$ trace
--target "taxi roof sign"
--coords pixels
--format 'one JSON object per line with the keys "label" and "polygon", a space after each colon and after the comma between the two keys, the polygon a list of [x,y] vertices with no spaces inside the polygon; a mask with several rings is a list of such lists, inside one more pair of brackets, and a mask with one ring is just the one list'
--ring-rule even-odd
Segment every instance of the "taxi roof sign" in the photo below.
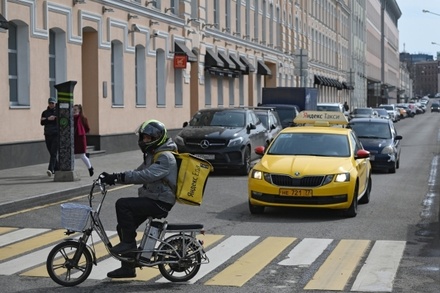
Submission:
{"label": "taxi roof sign", "polygon": [[294,124],[305,124],[318,126],[341,125],[347,125],[348,121],[346,117],[343,112],[329,111],[310,111],[306,110],[299,113],[294,120]]}

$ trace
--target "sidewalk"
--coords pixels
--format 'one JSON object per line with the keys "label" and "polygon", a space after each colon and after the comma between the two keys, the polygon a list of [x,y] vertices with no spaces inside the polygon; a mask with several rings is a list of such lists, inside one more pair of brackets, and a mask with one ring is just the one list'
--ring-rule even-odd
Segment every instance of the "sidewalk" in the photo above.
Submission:
{"label": "sidewalk", "polygon": [[58,200],[66,199],[88,193],[90,191],[92,180],[97,178],[101,172],[118,172],[135,169],[142,163],[142,154],[140,150],[136,150],[122,153],[98,155],[89,157],[94,168],[94,174],[91,178],[84,163],[79,159],[75,159],[73,171],[77,173],[80,180],[69,182],[55,182],[53,177],[48,177],[46,173],[48,163],[40,164],[17,168],[0,170],[0,215],[12,212],[42,204],[46,204]]}

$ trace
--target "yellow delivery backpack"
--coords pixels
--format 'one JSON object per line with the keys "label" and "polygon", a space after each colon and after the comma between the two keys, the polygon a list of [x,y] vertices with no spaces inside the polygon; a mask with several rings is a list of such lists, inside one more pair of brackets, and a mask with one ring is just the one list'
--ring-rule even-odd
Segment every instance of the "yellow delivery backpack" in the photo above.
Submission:
{"label": "yellow delivery backpack", "polygon": [[[197,157],[189,153],[180,153],[172,152],[176,159],[178,168],[177,181],[177,185],[175,189],[176,196],[176,200],[181,203],[191,205],[200,206],[202,202],[204,192],[209,174],[214,170],[212,165],[207,161]],[[161,152],[159,152],[154,155],[154,161],[155,161]]]}

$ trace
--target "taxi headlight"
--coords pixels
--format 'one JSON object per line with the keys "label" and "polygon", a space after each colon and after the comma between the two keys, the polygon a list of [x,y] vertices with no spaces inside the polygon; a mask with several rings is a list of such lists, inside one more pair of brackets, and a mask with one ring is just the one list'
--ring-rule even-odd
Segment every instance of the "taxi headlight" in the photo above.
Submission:
{"label": "taxi headlight", "polygon": [[394,147],[389,145],[389,146],[384,147],[381,152],[381,154],[391,154],[395,153],[394,148]]}
{"label": "taxi headlight", "polygon": [[252,170],[251,177],[252,179],[256,179],[261,180],[263,179],[263,172],[256,170]]}
{"label": "taxi headlight", "polygon": [[243,138],[241,137],[236,137],[238,138],[231,139],[228,144],[228,147],[237,146],[237,145],[241,145],[243,141]]}
{"label": "taxi headlight", "polygon": [[350,180],[350,174],[348,173],[340,173],[342,174],[337,174],[335,177],[335,182],[349,182]]}

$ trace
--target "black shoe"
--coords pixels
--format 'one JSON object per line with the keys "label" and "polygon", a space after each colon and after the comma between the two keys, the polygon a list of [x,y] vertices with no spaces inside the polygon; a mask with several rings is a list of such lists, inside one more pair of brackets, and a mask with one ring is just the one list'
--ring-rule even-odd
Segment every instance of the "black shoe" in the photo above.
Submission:
{"label": "black shoe", "polygon": [[86,157],[89,158],[90,158],[90,153],[85,153]]}
{"label": "black shoe", "polygon": [[130,243],[122,242],[111,248],[110,247],[110,251],[114,254],[121,254],[129,252],[137,248],[136,243],[134,242]]}
{"label": "black shoe", "polygon": [[112,278],[134,278],[136,277],[136,273],[135,268],[130,268],[122,266],[121,268],[115,270],[108,273],[107,276],[107,277]]}
{"label": "black shoe", "polygon": [[92,177],[94,174],[94,168],[92,167],[89,169],[88,169],[90,177]]}

